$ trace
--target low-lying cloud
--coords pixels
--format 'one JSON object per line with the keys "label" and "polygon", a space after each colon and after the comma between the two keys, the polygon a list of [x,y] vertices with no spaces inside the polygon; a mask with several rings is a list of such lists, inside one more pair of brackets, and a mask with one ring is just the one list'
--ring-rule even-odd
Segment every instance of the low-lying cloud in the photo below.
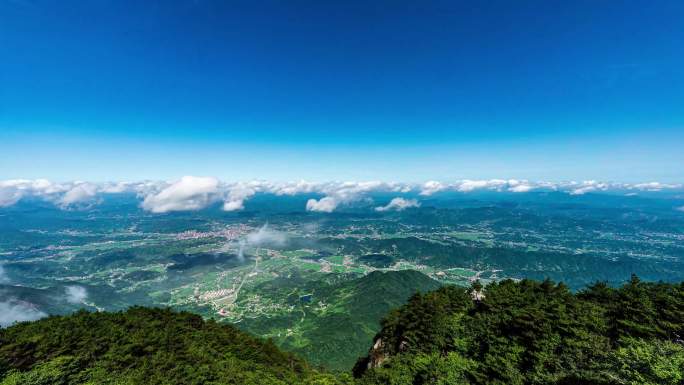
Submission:
{"label": "low-lying cloud", "polygon": [[284,246],[287,241],[287,236],[285,233],[278,231],[270,229],[267,223],[258,230],[247,235],[246,240],[249,245],[257,247],[266,246]]}
{"label": "low-lying cloud", "polygon": [[8,186],[4,187],[0,187],[0,207],[4,207],[11,206],[17,203],[21,199],[23,195],[20,190],[13,186]]}
{"label": "low-lying cloud", "polygon": [[609,188],[609,184],[595,181],[585,181],[580,184],[575,185],[571,185],[570,194],[573,195],[582,195],[589,192],[598,191],[605,191]]}
{"label": "low-lying cloud", "polygon": [[400,197],[396,197],[391,200],[387,205],[383,206],[376,207],[375,210],[380,212],[391,211],[401,211],[413,207],[420,207],[420,203],[415,199],[407,199]]}
{"label": "low-lying cloud", "polygon": [[437,181],[429,181],[425,183],[421,186],[421,188],[420,195],[427,196],[446,190],[449,186]]}
{"label": "low-lying cloud", "polygon": [[340,203],[333,197],[324,197],[318,200],[314,199],[309,199],[306,204],[306,210],[316,212],[324,212],[329,213],[334,211]]}
{"label": "low-lying cloud", "polygon": [[246,247],[281,247],[286,245],[288,241],[288,237],[286,233],[271,229],[267,224],[265,224],[257,230],[250,233],[240,240],[228,242],[218,251],[226,252],[237,247],[238,251],[237,256],[240,262],[245,262],[244,251]]}
{"label": "low-lying cloud", "polygon": [[518,193],[522,193],[531,191],[536,188],[538,188],[539,187],[532,184],[527,181],[509,180],[507,183],[508,187],[508,191]]}
{"label": "low-lying cloud", "polygon": [[240,210],[244,209],[244,202],[248,199],[255,195],[259,186],[253,186],[249,184],[238,183],[230,188],[227,193],[227,198],[224,203],[223,208],[224,211],[233,211]]}
{"label": "low-lying cloud", "polygon": [[429,181],[422,184],[372,181],[356,182],[310,182],[306,181],[284,182],[253,181],[247,182],[224,182],[212,177],[185,176],[176,181],[168,182],[153,181],[92,183],[80,181],[60,183],[54,183],[44,179],[28,180],[20,179],[0,181],[0,207],[12,206],[27,197],[38,198],[52,203],[61,209],[86,209],[100,202],[102,194],[133,194],[141,199],[141,209],[154,213],[200,210],[216,203],[222,203],[222,209],[226,211],[244,210],[246,201],[258,194],[288,195],[315,194],[323,197],[319,199],[310,198],[303,207],[309,211],[329,213],[342,207],[367,198],[369,194],[376,193],[418,194],[422,196],[430,196],[439,193],[452,192],[465,194],[483,190],[499,192],[522,193],[533,191],[559,191],[574,195],[613,190],[625,192],[646,191],[659,191],[669,189],[682,189],[682,185],[653,182],[631,184],[593,181],[583,181],[553,182],[510,179],[461,180],[449,183],[442,181]]}
{"label": "low-lying cloud", "polygon": [[64,193],[64,195],[56,202],[59,206],[65,209],[81,204],[91,204],[95,203],[98,190],[98,186],[88,183],[83,183],[75,186]]}
{"label": "low-lying cloud", "polygon": [[30,303],[12,298],[11,299],[0,302],[0,327],[6,327],[10,326],[16,322],[31,321],[47,316],[47,314],[41,311],[34,305]]}
{"label": "low-lying cloud", "polygon": [[201,177],[185,176],[178,181],[172,184],[155,194],[151,194],[146,196],[143,201],[141,207],[146,210],[156,213],[164,213],[174,211],[185,211],[198,210],[206,207],[218,199],[219,188],[219,182],[216,178],[208,177]]}
{"label": "low-lying cloud", "polygon": [[66,301],[72,304],[83,304],[86,299],[88,295],[86,288],[81,286],[66,286],[65,289]]}

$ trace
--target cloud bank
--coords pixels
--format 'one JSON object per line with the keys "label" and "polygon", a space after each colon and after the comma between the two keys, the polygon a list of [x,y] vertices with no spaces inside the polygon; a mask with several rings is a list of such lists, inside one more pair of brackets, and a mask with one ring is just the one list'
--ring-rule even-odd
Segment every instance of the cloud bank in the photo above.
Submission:
{"label": "cloud bank", "polygon": [[185,211],[202,209],[217,200],[218,188],[219,182],[216,178],[208,177],[203,177],[185,176],[178,181],[172,184],[155,194],[147,195],[144,199],[141,206],[144,209],[154,213],[164,213],[174,211]]}
{"label": "cloud bank", "polygon": [[[429,181],[421,184],[372,181],[356,182],[311,182],[305,181],[283,182],[254,181],[244,182],[225,182],[213,177],[185,176],[175,181],[158,181],[94,183],[80,181],[57,183],[42,179],[30,180],[20,179],[0,181],[0,207],[8,207],[16,204],[25,198],[41,199],[65,210],[90,208],[100,202],[105,194],[132,194],[140,199],[140,207],[148,212],[160,214],[178,211],[189,211],[203,209],[213,204],[221,204],[224,211],[244,210],[246,201],[258,194],[289,195],[316,194],[322,198],[309,198],[304,207],[307,211],[329,213],[342,207],[367,198],[372,193],[412,194],[419,197],[427,197],[441,193],[471,193],[477,191],[524,193],[535,191],[557,191],[575,195],[605,191],[616,191],[624,193],[633,193],[637,191],[655,191],[682,189],[682,185],[653,182],[629,184],[596,181],[592,180],[584,181],[553,182],[510,179],[463,180],[448,183],[443,181]],[[398,203],[386,210],[400,209],[402,204]],[[399,197],[409,202],[410,197]]]}
{"label": "cloud bank", "polygon": [[239,183],[229,188],[227,194],[227,198],[224,203],[223,210],[228,211],[233,211],[240,210],[244,209],[244,201],[256,194],[260,186],[258,183],[247,184]]}
{"label": "cloud bank", "polygon": [[47,314],[41,311],[31,304],[27,302],[17,300],[12,298],[8,300],[0,302],[0,327],[5,327],[10,326],[16,322],[31,321],[47,316]]}

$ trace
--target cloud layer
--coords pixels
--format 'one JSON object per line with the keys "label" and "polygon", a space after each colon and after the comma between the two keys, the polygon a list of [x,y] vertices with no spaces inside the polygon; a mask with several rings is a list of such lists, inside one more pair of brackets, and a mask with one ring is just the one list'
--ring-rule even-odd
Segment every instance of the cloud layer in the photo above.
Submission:
{"label": "cloud layer", "polygon": [[[148,212],[161,214],[176,211],[189,211],[203,209],[213,204],[220,204],[224,211],[235,211],[244,209],[246,201],[258,194],[291,195],[318,195],[307,200],[304,208],[309,211],[327,213],[335,211],[340,207],[365,199],[373,193],[411,194],[415,197],[426,197],[445,192],[467,193],[482,191],[525,193],[532,191],[559,191],[574,195],[603,191],[621,191],[627,193],[660,191],[670,189],[682,189],[682,185],[654,182],[630,184],[593,181],[550,182],[509,179],[463,180],[454,182],[430,181],[421,184],[413,183],[392,183],[376,181],[354,182],[309,182],[305,181],[285,182],[252,181],[248,182],[225,182],[212,177],[185,176],[175,181],[149,181],[137,182],[93,183],[80,181],[56,183],[44,179],[30,180],[21,179],[0,181],[0,207],[8,207],[16,204],[25,198],[36,198],[52,203],[57,207],[67,210],[89,208],[99,203],[105,194],[133,194],[140,199],[140,207]],[[412,197],[398,197],[394,205],[382,206],[377,211],[402,210],[408,202],[412,203]]]}

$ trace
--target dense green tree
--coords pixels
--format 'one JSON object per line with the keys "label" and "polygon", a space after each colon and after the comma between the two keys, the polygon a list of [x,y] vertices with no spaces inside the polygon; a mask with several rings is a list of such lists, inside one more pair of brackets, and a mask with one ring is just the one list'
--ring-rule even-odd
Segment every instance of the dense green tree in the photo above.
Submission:
{"label": "dense green tree", "polygon": [[[682,285],[641,282],[635,275],[627,284],[617,289],[598,283],[575,295],[563,283],[507,280],[491,284],[484,288],[474,285],[470,289],[447,287],[423,295],[417,294],[403,307],[392,311],[382,323],[383,329],[377,336],[368,357],[359,360],[353,372],[362,384],[437,384],[445,382],[459,384],[611,384],[683,384],[684,370],[681,363],[683,315],[684,306]],[[483,297],[473,298],[474,291],[482,292]]]}
{"label": "dense green tree", "polygon": [[675,385],[684,383],[684,346],[665,340],[646,340],[627,337],[620,340],[620,346],[610,354],[610,368],[619,382],[624,384],[665,385]]}
{"label": "dense green tree", "polygon": [[0,331],[0,376],[2,385],[17,384],[198,384],[291,384],[295,383],[326,384],[338,383],[338,379],[312,370],[300,359],[275,347],[272,342],[255,338],[231,326],[204,320],[199,316],[184,312],[177,313],[167,309],[150,309],[135,307],[125,312],[113,313],[97,313],[79,312],[69,316],[50,317],[36,322],[22,323]]}

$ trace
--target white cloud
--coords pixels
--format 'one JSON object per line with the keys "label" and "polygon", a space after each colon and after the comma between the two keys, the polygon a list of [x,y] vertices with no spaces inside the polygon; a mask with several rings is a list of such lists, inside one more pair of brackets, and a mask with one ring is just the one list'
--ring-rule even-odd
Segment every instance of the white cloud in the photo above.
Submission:
{"label": "white cloud", "polygon": [[306,210],[308,211],[321,212],[325,212],[329,213],[335,210],[339,203],[335,198],[331,197],[324,197],[319,200],[313,199],[309,199],[306,204]]}
{"label": "white cloud", "polygon": [[389,190],[390,188],[389,184],[376,181],[371,181],[367,182],[354,182],[332,183],[324,184],[320,190],[328,196],[332,196],[339,202],[344,202],[358,199],[360,195],[374,191]]}
{"label": "white cloud", "polygon": [[219,183],[217,179],[212,177],[204,177],[184,176],[178,181],[165,188],[161,191],[155,194],[147,195],[143,201],[141,207],[146,210],[156,213],[162,213],[174,211],[199,210],[206,207],[218,199],[219,187]]}
{"label": "white cloud", "polygon": [[244,209],[244,200],[231,200],[233,201],[228,201],[224,202],[223,209],[225,211],[235,211]]}
{"label": "white cloud", "polygon": [[11,206],[17,203],[21,199],[23,195],[21,191],[14,186],[10,186],[4,187],[0,186],[0,207],[4,207]]}
{"label": "white cloud", "polygon": [[51,185],[51,183],[42,179],[33,181],[33,180],[16,179],[14,180],[10,180],[0,181],[0,207],[7,207],[15,204],[22,198],[27,195],[33,195],[42,193],[46,193],[46,191]]}
{"label": "white cloud", "polygon": [[168,187],[173,183],[168,182],[156,181],[145,181],[131,184],[129,188],[140,198],[144,198],[150,195],[156,194]]}
{"label": "white cloud", "polygon": [[267,223],[258,230],[247,235],[246,239],[248,244],[254,246],[283,246],[287,241],[287,235],[281,232],[272,230],[268,227]]}
{"label": "white cloud", "polygon": [[77,204],[91,201],[92,202],[94,198],[98,191],[97,186],[87,183],[83,183],[75,186],[66,192],[58,201],[59,206],[63,208],[67,208]]}
{"label": "white cloud", "polygon": [[610,186],[606,183],[591,180],[589,181],[585,181],[575,187],[576,183],[575,182],[571,183],[572,187],[569,193],[572,195],[582,195],[586,193],[598,190],[603,191],[607,190]]}
{"label": "white cloud", "polygon": [[31,321],[47,316],[47,314],[41,311],[31,303],[14,299],[10,299],[0,303],[0,327],[6,327],[11,325],[16,322]]}
{"label": "white cloud", "polygon": [[116,183],[105,183],[99,190],[99,192],[110,194],[116,194],[135,191],[138,184],[129,182],[118,182]]}
{"label": "white cloud", "polygon": [[681,189],[683,185],[654,182],[632,184],[612,183],[594,181],[576,182],[558,182],[518,180],[514,179],[464,180],[449,183],[432,180],[422,184],[371,181],[359,182],[310,182],[306,181],[284,182],[253,181],[245,182],[222,182],[215,178],[186,176],[175,182],[163,182],[157,181],[93,183],[76,181],[72,182],[56,183],[43,179],[30,180],[22,179],[0,181],[0,207],[12,206],[25,197],[34,197],[50,202],[63,209],[90,206],[100,201],[99,194],[135,193],[139,198],[143,209],[156,213],[202,209],[213,203],[222,201],[224,211],[243,210],[246,201],[257,194],[264,193],[279,195],[320,194],[325,198],[309,200],[306,205],[308,211],[331,212],[341,205],[368,198],[368,194],[380,192],[405,193],[416,192],[423,196],[429,196],[442,191],[468,193],[478,190],[505,191],[517,193],[525,193],[533,190],[552,191],[563,191],[576,196],[594,191],[623,190],[656,191],[667,189]]}
{"label": "white cloud", "polygon": [[51,202],[61,208],[66,209],[78,203],[93,202],[95,196],[100,188],[98,185],[80,181],[61,183],[54,183],[44,179],[29,180],[19,179],[12,180],[0,181],[0,206],[6,206],[14,204],[22,198],[27,196],[40,198],[46,201]]}
{"label": "white cloud", "polygon": [[397,183],[389,183],[377,181],[368,181],[366,182],[332,182],[324,183],[312,186],[309,184],[303,186],[310,192],[317,192],[325,195],[325,197],[319,200],[313,199],[308,200],[306,206],[306,211],[330,212],[334,211],[340,204],[346,204],[363,199],[368,193],[383,191],[410,191],[409,185]]}
{"label": "white cloud", "polygon": [[244,207],[244,201],[257,193],[257,190],[262,187],[258,184],[254,184],[250,185],[248,184],[238,183],[229,189],[227,199],[224,203],[223,208],[224,211],[229,211],[242,210]]}
{"label": "white cloud", "polygon": [[220,252],[226,252],[236,247],[238,248],[237,258],[241,262],[245,262],[245,257],[244,253],[247,246],[256,247],[268,246],[269,247],[280,247],[285,245],[288,240],[287,234],[282,232],[270,229],[267,223],[265,224],[257,230],[250,233],[245,237],[237,241],[228,242],[219,249]]}
{"label": "white cloud", "polygon": [[464,180],[449,184],[436,181],[430,181],[425,183],[421,188],[420,195],[428,196],[441,191],[453,191],[467,193],[483,189],[499,191],[507,190],[513,192],[527,192],[538,187],[534,184],[527,181],[520,181],[513,179],[507,181],[500,179],[492,179],[488,180]]}
{"label": "white cloud", "polygon": [[66,286],[65,289],[66,298],[67,302],[74,304],[79,304],[84,302],[87,297],[87,291],[85,287],[79,286]]}
{"label": "white cloud", "polygon": [[676,208],[677,211],[681,211],[684,212],[684,206],[683,206]]}
{"label": "white cloud", "polygon": [[509,187],[508,190],[509,191],[518,193],[522,193],[531,191],[534,187],[530,185],[526,184],[520,184],[518,185]]}
{"label": "white cloud", "polygon": [[287,195],[308,194],[322,190],[321,189],[321,184],[317,183],[309,182],[301,180],[297,182],[287,182],[280,184],[269,186],[268,190],[272,193],[278,195]]}
{"label": "white cloud", "polygon": [[596,190],[596,188],[592,186],[584,186],[586,187],[581,187],[574,189],[570,191],[570,195],[582,195],[589,192]]}
{"label": "white cloud", "polygon": [[475,190],[480,189],[495,187],[499,187],[507,182],[500,180],[490,180],[492,181],[484,180],[465,180],[459,183],[456,189],[461,192],[470,192]]}
{"label": "white cloud", "polygon": [[626,187],[629,189],[635,189],[649,191],[660,191],[664,189],[671,189],[680,188],[683,186],[680,184],[667,184],[656,182],[651,182],[647,183],[641,183]]}
{"label": "white cloud", "polygon": [[421,188],[420,195],[428,196],[433,194],[444,190],[448,188],[448,186],[440,182],[436,181],[429,181],[425,183],[424,183]]}
{"label": "white cloud", "polygon": [[375,208],[375,210],[380,212],[393,210],[397,211],[401,211],[407,208],[416,207],[420,207],[420,203],[415,199],[405,199],[401,197],[396,197],[391,200],[386,206],[380,206]]}
{"label": "white cloud", "polygon": [[528,192],[536,188],[537,187],[527,181],[520,181],[512,179],[508,181],[508,191],[517,193],[521,193]]}

